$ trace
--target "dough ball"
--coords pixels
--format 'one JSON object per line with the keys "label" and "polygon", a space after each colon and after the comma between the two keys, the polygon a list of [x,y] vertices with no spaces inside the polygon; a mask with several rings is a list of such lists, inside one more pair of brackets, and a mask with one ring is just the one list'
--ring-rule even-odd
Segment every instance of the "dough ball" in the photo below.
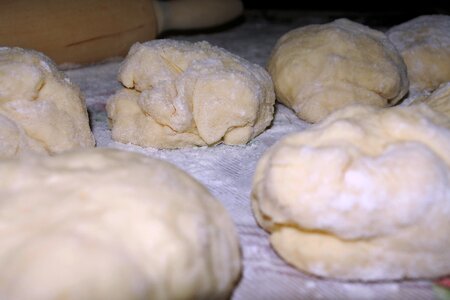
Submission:
{"label": "dough ball", "polygon": [[450,130],[434,123],[435,113],[424,104],[414,106],[379,109],[371,106],[355,105],[339,110],[308,130],[287,136],[268,150],[259,161],[253,183],[252,198],[253,211],[259,224],[270,233],[270,242],[281,257],[299,269],[320,276],[365,281],[410,278],[431,278],[450,274],[450,146]]}
{"label": "dough ball", "polygon": [[119,79],[125,87],[112,96],[107,105],[107,110],[112,130],[112,139],[124,143],[131,143],[146,147],[169,148],[210,145],[222,142],[228,144],[244,144],[259,134],[270,124],[273,117],[275,96],[270,76],[262,67],[250,63],[218,47],[213,46],[206,42],[193,43],[173,40],[156,40],[133,45],[119,72]]}
{"label": "dough ball", "polygon": [[285,34],[280,38],[272,51],[268,64],[268,70],[274,82],[276,95],[278,100],[295,111],[298,117],[309,122],[318,122],[333,111],[354,103],[367,104],[379,107],[384,107],[397,103],[408,92],[408,83],[405,65],[396,49],[383,33],[346,19],[339,19],[331,23],[319,25],[310,25],[298,28]]}
{"label": "dough ball", "polygon": [[73,84],[60,72],[49,58],[38,52],[19,48],[11,48],[1,47],[0,52],[0,127],[8,127],[0,129],[0,157],[13,157],[28,152],[34,152],[52,154],[76,148],[94,147],[94,139],[90,129],[85,102],[78,88]]}
{"label": "dough ball", "polygon": [[450,81],[450,16],[444,15],[425,15],[413,19],[409,21],[393,27],[387,32],[389,39],[393,42],[400,52],[407,66],[407,70],[411,91],[414,92],[424,90],[431,91],[435,89],[441,84]]}
{"label": "dough ball", "polygon": [[0,165],[0,298],[44,300],[61,299],[128,299],[221,299],[229,296],[240,273],[241,263],[239,244],[234,224],[223,206],[199,183],[184,172],[168,163],[133,153],[109,149],[94,148],[89,150],[66,152],[60,155],[43,157],[29,156],[16,160],[3,161]]}
{"label": "dough ball", "polygon": [[424,103],[426,104],[435,111],[442,114],[442,117],[439,119],[442,119],[441,123],[450,129],[450,82],[447,83],[440,85],[438,89],[426,96],[418,97],[412,104]]}

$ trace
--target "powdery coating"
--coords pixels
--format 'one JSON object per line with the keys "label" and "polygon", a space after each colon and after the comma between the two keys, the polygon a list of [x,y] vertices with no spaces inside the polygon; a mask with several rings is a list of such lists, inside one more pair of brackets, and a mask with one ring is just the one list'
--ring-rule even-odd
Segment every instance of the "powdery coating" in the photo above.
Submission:
{"label": "powdery coating", "polygon": [[49,58],[38,52],[19,48],[11,48],[1,47],[0,52],[0,157],[13,157],[29,152],[34,152],[52,154],[76,148],[94,147],[95,142],[90,130],[85,102],[78,88],[74,85],[60,72]]}
{"label": "powdery coating", "polygon": [[133,45],[119,72],[119,79],[125,87],[117,92],[108,102],[107,110],[111,123],[113,139],[120,142],[137,144],[141,146],[163,148],[177,148],[191,146],[213,145],[222,142],[229,144],[244,144],[259,134],[270,124],[273,117],[275,96],[271,79],[267,72],[261,67],[250,63],[218,47],[213,46],[206,42],[193,43],[173,40],[155,40],[146,43]]}
{"label": "powdery coating", "polygon": [[436,114],[424,104],[412,106],[382,109],[366,106],[356,105],[345,108],[331,115],[322,122],[302,132],[290,135],[271,147],[263,156],[258,164],[253,183],[252,198],[253,211],[259,224],[271,233],[270,240],[276,251],[288,262],[300,269],[321,276],[359,280],[374,280],[446,276],[450,271],[450,157],[450,130],[435,123]]}
{"label": "powdery coating", "polygon": [[432,93],[428,95],[423,95],[414,100],[413,104],[424,103],[434,110],[442,115],[440,119],[442,124],[448,128],[450,128],[450,82],[441,85]]}
{"label": "powdery coating", "polygon": [[413,19],[397,26],[392,27],[387,33],[389,38],[399,50],[407,66],[408,75],[412,92],[424,90],[431,91],[437,88],[441,84],[450,81],[450,16],[444,15],[425,15]]}
{"label": "powdery coating", "polygon": [[69,152],[51,157],[26,157],[21,160],[3,161],[0,165],[0,295],[1,299],[32,299],[36,300],[67,299],[220,299],[229,297],[240,272],[241,262],[238,238],[232,221],[223,206],[200,184],[184,172],[169,163],[129,152],[96,148],[91,150]]}
{"label": "powdery coating", "polygon": [[340,19],[327,24],[304,26],[288,32],[280,38],[272,51],[268,64],[268,70],[274,82],[277,99],[295,111],[298,117],[309,122],[318,122],[333,111],[354,103],[367,104],[383,107],[397,103],[408,92],[408,83],[405,65],[396,49],[383,33],[346,19]]}

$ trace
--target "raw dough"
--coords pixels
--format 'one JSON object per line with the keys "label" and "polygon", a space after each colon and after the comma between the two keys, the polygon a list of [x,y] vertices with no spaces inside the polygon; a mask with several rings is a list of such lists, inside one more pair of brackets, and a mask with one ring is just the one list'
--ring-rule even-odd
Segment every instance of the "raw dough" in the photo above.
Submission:
{"label": "raw dough", "polygon": [[410,83],[411,93],[423,90],[431,91],[437,88],[441,84],[450,81],[450,16],[444,15],[425,15],[413,19],[409,21],[393,27],[387,33],[389,39],[393,42],[400,52],[407,66],[407,70]]}
{"label": "raw dough", "polygon": [[274,248],[285,260],[301,270],[320,276],[367,281],[374,280],[433,277],[450,274],[450,183],[450,130],[434,123],[435,113],[424,104],[412,106],[380,109],[368,106],[354,105],[338,111],[310,129],[287,136],[268,150],[258,164],[253,184],[252,197],[253,210],[259,224],[271,233],[270,240]]}
{"label": "raw dough", "polygon": [[269,74],[261,67],[250,63],[218,47],[213,46],[206,42],[193,43],[171,40],[154,40],[143,44],[137,43],[131,49],[119,72],[119,79],[126,88],[118,91],[108,102],[107,109],[111,123],[113,139],[123,143],[131,143],[146,147],[171,148],[211,145],[221,142],[228,144],[244,144],[260,133],[270,124],[273,117],[275,96]]}
{"label": "raw dough", "polygon": [[416,98],[412,104],[423,103],[427,104],[431,108],[435,111],[444,115],[445,119],[443,116],[444,125],[450,128],[450,82],[441,85],[432,93],[426,96]]}
{"label": "raw dough", "polygon": [[354,103],[369,104],[379,107],[383,107],[397,103],[408,92],[408,83],[405,65],[396,49],[383,33],[346,19],[339,19],[331,23],[319,25],[310,25],[298,28],[283,35],[278,41],[273,50],[268,63],[268,70],[274,82],[277,99],[295,111],[298,117],[309,122],[318,122],[333,111]]}
{"label": "raw dough", "polygon": [[0,298],[44,300],[61,299],[128,299],[221,299],[229,296],[240,273],[241,265],[239,243],[234,225],[224,207],[198,182],[181,170],[166,162],[127,152],[109,149],[93,148],[93,149],[44,157],[28,156],[18,160],[1,161],[0,166]]}
{"label": "raw dough", "polygon": [[95,142],[90,130],[85,102],[78,88],[74,85],[60,72],[49,58],[38,52],[19,48],[11,48],[1,47],[0,52],[0,157],[13,157],[29,152],[35,152],[52,154],[76,148],[94,147]]}

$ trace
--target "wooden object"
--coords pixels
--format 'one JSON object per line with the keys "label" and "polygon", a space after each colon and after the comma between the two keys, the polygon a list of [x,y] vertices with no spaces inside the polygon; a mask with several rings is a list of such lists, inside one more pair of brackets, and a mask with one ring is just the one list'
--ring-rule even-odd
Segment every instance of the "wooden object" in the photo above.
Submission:
{"label": "wooden object", "polygon": [[161,32],[172,29],[194,29],[215,26],[231,20],[242,13],[243,6],[239,0],[184,0],[164,1],[140,0],[45,0],[41,1],[31,0],[1,0],[0,5],[0,46],[15,46],[37,50],[43,52],[59,64],[64,63],[93,63],[112,57],[125,55],[132,44],[138,41],[142,42],[156,38]]}

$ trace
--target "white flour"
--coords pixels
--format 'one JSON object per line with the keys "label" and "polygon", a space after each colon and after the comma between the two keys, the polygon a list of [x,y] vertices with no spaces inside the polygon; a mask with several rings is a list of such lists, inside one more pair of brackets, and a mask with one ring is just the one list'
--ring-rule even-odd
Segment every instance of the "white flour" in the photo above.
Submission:
{"label": "white flour", "polygon": [[[319,279],[296,270],[282,261],[270,247],[267,234],[257,226],[251,211],[249,196],[254,169],[259,158],[266,149],[286,134],[307,128],[309,125],[299,120],[291,110],[278,103],[273,125],[246,146],[234,146],[220,145],[212,147],[191,148],[174,150],[161,150],[117,143],[111,140],[105,109],[106,100],[121,86],[115,78],[120,65],[120,59],[104,63],[65,71],[72,81],[79,85],[86,98],[92,127],[98,147],[109,147],[138,152],[172,162],[202,182],[226,207],[237,225],[240,236],[244,261],[243,276],[232,299],[367,299],[371,298],[382,299],[432,299],[431,283],[419,281],[400,283],[376,283],[368,284],[343,282]],[[169,38],[195,41],[207,40],[214,45],[220,46],[254,63],[264,66],[277,39],[285,32],[296,27],[313,22],[317,23],[327,21],[319,18],[307,18],[283,20],[273,23],[265,20],[258,14],[249,14],[244,22],[226,30],[212,33],[170,36]]]}

